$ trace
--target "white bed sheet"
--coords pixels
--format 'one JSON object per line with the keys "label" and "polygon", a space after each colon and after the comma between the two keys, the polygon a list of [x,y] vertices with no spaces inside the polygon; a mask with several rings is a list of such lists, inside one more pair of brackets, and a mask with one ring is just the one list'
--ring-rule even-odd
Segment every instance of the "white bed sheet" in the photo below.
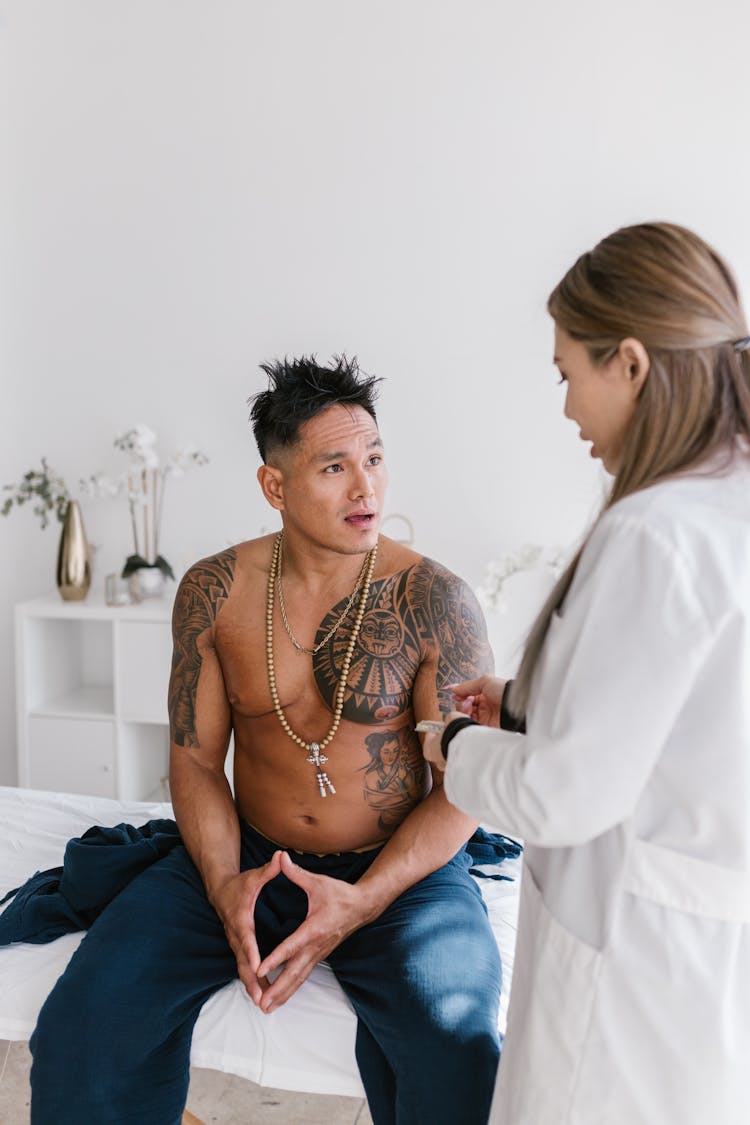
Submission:
{"label": "white bed sheet", "polygon": [[[260,1014],[238,981],[224,987],[204,1005],[195,1028],[190,1064],[232,1073],[272,1088],[364,1097],[354,1055],[356,1016],[329,967],[320,964],[288,1003],[269,1015]],[[61,865],[66,841],[95,824],[109,826],[124,822],[140,825],[153,818],[173,816],[171,806],[165,803],[123,802],[101,798],[0,787],[0,898],[37,871]],[[0,1040],[28,1040],[35,1025],[38,1011],[84,934],[69,934],[46,945],[19,944],[0,948]],[[515,878],[513,882],[479,880],[504,965],[500,1028],[504,1031],[514,952],[521,868],[521,860],[506,860],[502,870]]]}

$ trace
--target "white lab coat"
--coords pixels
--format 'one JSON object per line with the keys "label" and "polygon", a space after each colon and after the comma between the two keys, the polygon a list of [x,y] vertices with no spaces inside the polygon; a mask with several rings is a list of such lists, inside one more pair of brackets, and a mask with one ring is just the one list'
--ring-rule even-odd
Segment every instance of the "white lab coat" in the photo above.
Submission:
{"label": "white lab coat", "polygon": [[459,808],[526,841],[520,919],[508,1024],[491,1118],[493,1125],[743,1125],[750,1123],[750,459],[744,445],[722,475],[683,475],[623,499],[605,514],[589,540],[562,610],[553,619],[536,676],[525,736],[486,728],[467,728],[452,740],[446,774],[446,795]]}

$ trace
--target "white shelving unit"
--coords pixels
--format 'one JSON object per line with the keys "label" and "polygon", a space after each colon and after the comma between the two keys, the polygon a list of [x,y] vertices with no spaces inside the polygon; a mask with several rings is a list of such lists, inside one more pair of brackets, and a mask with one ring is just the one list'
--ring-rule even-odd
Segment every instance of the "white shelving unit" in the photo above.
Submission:
{"label": "white shelving unit", "polygon": [[162,782],[167,773],[169,749],[167,695],[171,656],[171,601],[165,597],[130,606],[108,607],[101,592],[92,591],[84,602],[63,602],[55,595],[17,605],[15,621],[19,785],[27,787],[127,799],[164,798]]}

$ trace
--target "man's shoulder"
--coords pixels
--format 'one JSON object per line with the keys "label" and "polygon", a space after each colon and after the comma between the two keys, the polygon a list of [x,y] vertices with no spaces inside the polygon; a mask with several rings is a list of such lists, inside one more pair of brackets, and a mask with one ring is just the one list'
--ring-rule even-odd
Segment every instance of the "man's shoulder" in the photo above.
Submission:
{"label": "man's shoulder", "polygon": [[230,602],[247,602],[248,591],[260,586],[256,580],[263,571],[268,569],[269,545],[273,535],[227,547],[216,553],[198,560],[190,566],[181,579],[175,598],[175,620],[200,621],[205,628],[214,622],[221,611]]}
{"label": "man's shoulder", "polygon": [[438,660],[440,683],[459,682],[493,670],[492,654],[488,643],[484,618],[478,599],[468,583],[442,563],[413,551],[403,550],[392,554],[384,552],[383,562],[392,564],[384,579],[381,596],[383,605],[399,616],[412,627],[423,655]]}
{"label": "man's shoulder", "polygon": [[382,577],[396,576],[411,584],[416,583],[420,589],[428,590],[434,586],[441,587],[467,587],[465,581],[443,564],[404,545],[381,536],[380,556],[378,569],[382,569]]}
{"label": "man's shoulder", "polygon": [[229,546],[214,554],[205,557],[192,564],[185,573],[182,582],[189,584],[213,579],[223,585],[231,584],[240,573],[258,570],[267,573],[272,541],[276,537],[272,534]]}
{"label": "man's shoulder", "polygon": [[436,621],[445,616],[462,612],[462,606],[469,605],[473,610],[476,598],[469,584],[443,564],[394,542],[381,551],[382,557],[384,586],[393,589],[396,603],[408,608],[422,619]]}

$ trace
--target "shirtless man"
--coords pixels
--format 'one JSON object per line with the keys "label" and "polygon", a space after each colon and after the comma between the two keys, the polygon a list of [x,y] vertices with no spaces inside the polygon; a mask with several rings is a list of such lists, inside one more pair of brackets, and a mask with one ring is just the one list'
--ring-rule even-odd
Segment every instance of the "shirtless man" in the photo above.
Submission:
{"label": "shirtless man", "polygon": [[[386,482],[385,460],[374,408],[374,384],[345,359],[325,369],[306,359],[268,366],[269,390],[255,397],[251,416],[263,463],[257,475],[266,500],[280,513],[284,531],[241,544],[193,565],[180,584],[174,608],[174,656],[169,699],[172,747],[170,781],[175,814],[184,843],[138,878],[109,906],[86,940],[104,942],[111,971],[91,981],[96,1005],[106,1021],[107,1036],[89,1034],[84,1051],[87,1094],[60,1123],[177,1125],[186,1100],[190,1038],[201,1004],[238,973],[252,1000],[267,1014],[289,999],[319,962],[327,959],[358,1013],[357,1058],[375,1125],[484,1125],[489,1109],[498,1055],[499,957],[464,846],[477,825],[450,805],[424,759],[414,723],[453,708],[446,686],[492,667],[482,615],[468,587],[443,567],[379,534]],[[224,774],[230,734],[234,734],[234,797]],[[43,1029],[36,1029],[35,1068],[42,1053]]]}

